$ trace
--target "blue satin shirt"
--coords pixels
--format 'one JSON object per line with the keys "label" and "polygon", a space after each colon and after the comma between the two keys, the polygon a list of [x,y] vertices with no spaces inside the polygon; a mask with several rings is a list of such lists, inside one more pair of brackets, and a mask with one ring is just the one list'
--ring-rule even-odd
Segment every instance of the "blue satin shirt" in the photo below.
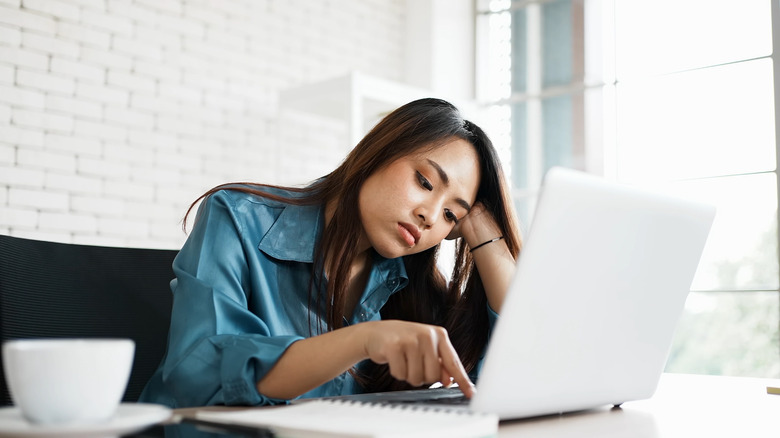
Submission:
{"label": "blue satin shirt", "polygon": [[[174,408],[191,406],[280,404],[288,401],[269,398],[257,392],[256,385],[293,342],[323,331],[325,324],[320,314],[310,309],[310,282],[315,246],[320,237],[324,223],[323,206],[297,206],[231,190],[222,190],[206,198],[199,209],[193,231],[172,264],[176,278],[170,283],[174,298],[167,353],[160,366],[146,386],[139,401],[163,404]],[[365,290],[348,324],[381,319],[380,310],[392,294],[406,286],[408,281],[402,259],[386,259],[376,255]],[[333,396],[361,392],[361,387],[348,372],[306,393],[302,397]],[[280,191],[282,195],[295,197],[295,193]],[[490,310],[492,324],[497,315]]]}

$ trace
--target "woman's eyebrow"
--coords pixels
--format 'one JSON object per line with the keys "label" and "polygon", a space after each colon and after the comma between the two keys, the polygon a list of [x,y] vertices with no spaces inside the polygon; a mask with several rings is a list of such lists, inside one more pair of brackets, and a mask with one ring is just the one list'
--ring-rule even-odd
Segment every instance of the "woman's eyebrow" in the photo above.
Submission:
{"label": "woman's eyebrow", "polygon": [[449,178],[447,174],[441,166],[436,162],[430,159],[427,159],[427,161],[437,172],[440,178],[445,185],[449,185]]}
{"label": "woman's eyebrow", "polygon": [[[447,186],[449,185],[449,178],[447,174],[444,170],[439,164],[434,161],[430,159],[425,160],[435,169],[444,185]],[[468,212],[470,212],[471,208],[470,204],[466,201],[461,198],[456,198],[456,202],[460,205]]]}

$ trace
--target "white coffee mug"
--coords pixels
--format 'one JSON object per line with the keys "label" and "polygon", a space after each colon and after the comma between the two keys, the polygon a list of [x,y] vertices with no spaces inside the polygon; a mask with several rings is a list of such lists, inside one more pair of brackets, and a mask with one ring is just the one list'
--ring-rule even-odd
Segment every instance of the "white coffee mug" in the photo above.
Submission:
{"label": "white coffee mug", "polygon": [[3,361],[5,376],[12,399],[27,420],[40,424],[87,424],[103,422],[110,419],[118,407],[127,385],[134,357],[135,343],[129,339],[27,339],[7,341],[3,344]]}

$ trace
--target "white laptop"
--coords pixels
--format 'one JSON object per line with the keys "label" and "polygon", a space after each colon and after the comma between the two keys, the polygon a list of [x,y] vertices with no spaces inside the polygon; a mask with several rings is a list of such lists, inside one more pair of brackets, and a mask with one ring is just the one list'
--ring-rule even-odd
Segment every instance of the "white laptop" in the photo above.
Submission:
{"label": "white laptop", "polygon": [[[497,414],[501,420],[582,410],[652,397],[665,365],[675,327],[680,316],[715,215],[714,207],[636,188],[620,185],[580,172],[562,168],[553,168],[546,175],[533,220],[518,262],[517,270],[490,341],[477,385],[477,392],[466,409]],[[365,394],[346,397],[361,400],[403,399],[407,394],[424,392],[436,395],[435,389],[397,393]]]}

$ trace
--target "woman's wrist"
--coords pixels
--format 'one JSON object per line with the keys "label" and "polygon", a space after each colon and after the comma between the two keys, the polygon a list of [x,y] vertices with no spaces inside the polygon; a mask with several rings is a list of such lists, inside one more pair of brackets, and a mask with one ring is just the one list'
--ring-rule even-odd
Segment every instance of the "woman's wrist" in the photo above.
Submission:
{"label": "woman's wrist", "polygon": [[501,230],[494,223],[482,223],[468,229],[462,229],[462,236],[471,250],[473,250],[481,245],[503,236]]}
{"label": "woman's wrist", "polygon": [[504,236],[502,235],[497,237],[487,240],[484,242],[472,247],[470,245],[470,251],[473,252],[478,249],[489,244],[496,242],[504,238]]}
{"label": "woman's wrist", "polygon": [[368,359],[370,357],[369,348],[369,344],[372,332],[380,321],[367,321],[351,326],[355,331],[355,336],[354,340],[358,346],[359,344],[362,356],[360,360]]}
{"label": "woman's wrist", "polygon": [[460,235],[472,249],[503,234],[501,230],[490,213],[486,211],[483,205],[479,204],[472,208],[472,212],[466,216],[460,225]]}

